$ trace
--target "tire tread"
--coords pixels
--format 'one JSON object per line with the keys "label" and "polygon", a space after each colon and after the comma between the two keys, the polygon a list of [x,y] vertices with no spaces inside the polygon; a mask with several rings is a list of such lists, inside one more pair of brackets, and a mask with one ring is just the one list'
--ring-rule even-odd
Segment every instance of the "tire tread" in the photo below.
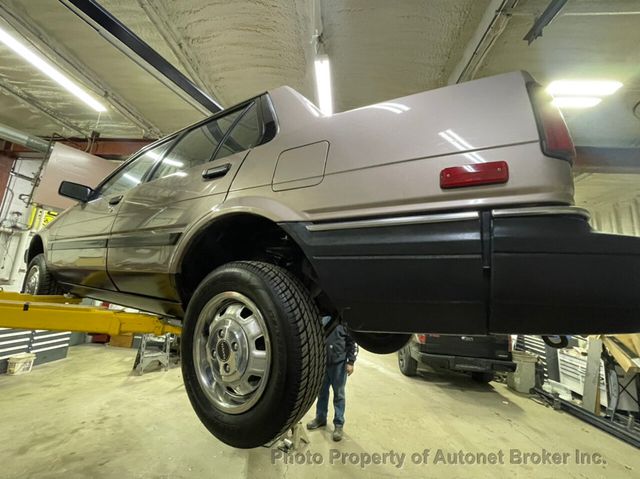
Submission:
{"label": "tire tread", "polygon": [[316,399],[325,373],[325,351],[324,336],[321,324],[318,308],[310,298],[300,280],[284,268],[267,263],[251,261],[240,261],[228,265],[242,264],[258,273],[271,283],[283,302],[290,318],[294,318],[294,334],[299,335],[296,343],[300,345],[300,353],[303,371],[308,371],[308,375],[300,374],[298,385],[290,389],[290,394],[295,394],[295,405],[292,409],[288,419],[281,430],[280,435],[285,433],[303,417]]}

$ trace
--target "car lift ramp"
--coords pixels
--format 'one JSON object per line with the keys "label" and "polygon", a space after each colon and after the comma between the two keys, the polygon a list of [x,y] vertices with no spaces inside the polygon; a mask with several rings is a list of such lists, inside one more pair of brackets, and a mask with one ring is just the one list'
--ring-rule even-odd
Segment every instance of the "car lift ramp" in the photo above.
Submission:
{"label": "car lift ramp", "polygon": [[86,332],[113,335],[133,333],[145,333],[160,336],[169,333],[179,335],[181,331],[180,327],[164,321],[159,317],[150,314],[125,312],[90,306],[78,305],[81,299],[59,295],[33,295],[5,292],[0,291],[0,327],[20,329],[37,329],[57,331]]}

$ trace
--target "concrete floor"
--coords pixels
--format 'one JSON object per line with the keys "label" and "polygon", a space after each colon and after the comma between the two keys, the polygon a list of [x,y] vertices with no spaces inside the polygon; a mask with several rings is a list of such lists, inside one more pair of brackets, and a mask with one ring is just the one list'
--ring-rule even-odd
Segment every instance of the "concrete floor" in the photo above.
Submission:
{"label": "concrete floor", "polygon": [[[342,443],[332,443],[329,430],[310,432],[311,444],[302,452],[316,454],[312,459],[323,464],[286,464],[283,458],[272,459],[272,449],[236,450],[221,444],[200,425],[188,402],[178,368],[148,373],[141,377],[130,375],[135,351],[94,345],[72,347],[68,359],[38,367],[26,376],[0,376],[0,476],[4,478],[178,478],[225,477],[229,478],[332,477],[443,477],[640,477],[640,455],[636,449],[568,415],[543,406],[496,383],[483,387],[462,376],[429,373],[417,378],[406,378],[398,372],[394,355],[377,356],[362,352],[348,385],[346,437]],[[504,453],[504,464],[432,464],[439,448],[445,453]],[[529,453],[568,452],[567,465],[510,464],[511,449]],[[391,452],[406,454],[402,467],[391,463],[363,466],[359,462],[362,455]],[[607,464],[576,465],[575,449],[590,455],[599,454]],[[421,459],[424,449],[430,450],[427,464],[413,464],[412,454]],[[335,457],[346,452],[346,465]]]}

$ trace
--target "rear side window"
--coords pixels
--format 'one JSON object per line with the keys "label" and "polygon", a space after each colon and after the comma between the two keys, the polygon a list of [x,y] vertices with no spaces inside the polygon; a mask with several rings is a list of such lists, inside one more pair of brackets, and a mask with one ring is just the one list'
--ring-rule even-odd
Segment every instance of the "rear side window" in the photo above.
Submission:
{"label": "rear side window", "polygon": [[232,129],[216,154],[216,158],[222,158],[226,156],[253,148],[261,142],[262,138],[262,126],[259,115],[259,111],[255,101]]}
{"label": "rear side window", "polygon": [[152,179],[156,179],[178,174],[182,171],[211,161],[216,150],[230,128],[247,108],[236,111],[215,120],[210,121],[186,133],[166,156],[153,174]]}

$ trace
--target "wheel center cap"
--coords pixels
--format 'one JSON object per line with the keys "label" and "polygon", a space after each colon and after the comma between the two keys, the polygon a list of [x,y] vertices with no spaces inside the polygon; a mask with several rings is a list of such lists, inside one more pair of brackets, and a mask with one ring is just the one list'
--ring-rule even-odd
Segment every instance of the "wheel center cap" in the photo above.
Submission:
{"label": "wheel center cap", "polygon": [[231,346],[225,339],[217,343],[216,349],[216,353],[219,359],[224,362],[228,361],[231,355]]}

